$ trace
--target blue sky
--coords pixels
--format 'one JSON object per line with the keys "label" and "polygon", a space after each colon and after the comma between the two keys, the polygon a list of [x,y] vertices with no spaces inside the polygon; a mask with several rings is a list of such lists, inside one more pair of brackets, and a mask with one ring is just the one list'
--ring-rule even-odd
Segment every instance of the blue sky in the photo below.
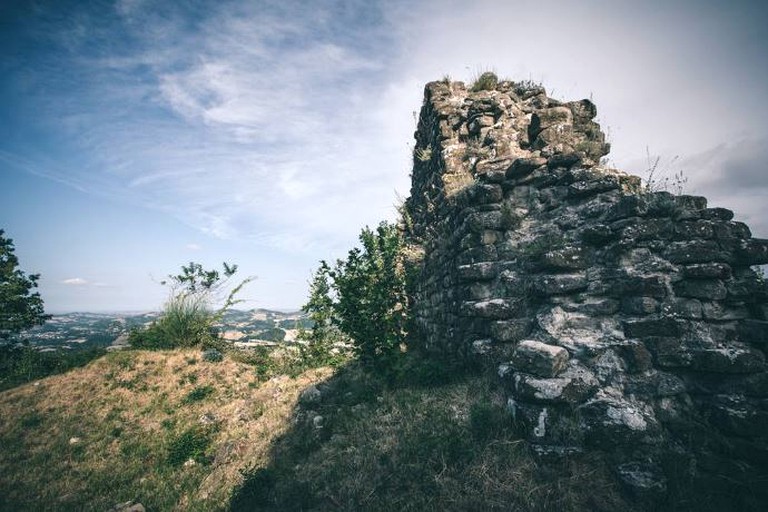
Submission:
{"label": "blue sky", "polygon": [[396,194],[408,194],[412,136],[425,82],[448,75],[465,81],[486,68],[512,79],[541,81],[553,96],[569,100],[590,97],[598,104],[599,118],[612,143],[612,164],[642,175],[647,164],[646,146],[669,174],[682,169],[688,178],[687,192],[708,195],[712,204],[731,207],[760,236],[768,236],[766,215],[768,119],[767,9],[756,2],[659,1],[629,2],[586,0],[581,2],[479,1],[187,1],[7,1],[0,4],[0,226],[14,240],[24,271],[42,273],[40,289],[49,311],[145,310],[160,307],[166,292],[157,282],[191,259],[212,267],[225,260],[239,264],[242,274],[258,276],[246,291],[247,307],[298,308],[305,299],[307,282],[318,260],[344,256],[362,227],[395,217]]}

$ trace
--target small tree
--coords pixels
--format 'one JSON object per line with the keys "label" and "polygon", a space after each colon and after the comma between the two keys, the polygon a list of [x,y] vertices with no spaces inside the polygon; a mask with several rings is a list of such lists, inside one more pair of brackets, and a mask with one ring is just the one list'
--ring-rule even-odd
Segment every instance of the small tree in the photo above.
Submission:
{"label": "small tree", "polygon": [[22,331],[43,323],[52,316],[44,314],[44,306],[42,298],[34,289],[38,287],[39,274],[33,274],[27,275],[18,268],[18,259],[14,253],[13,239],[3,237],[4,231],[0,229],[0,342],[6,342]]}
{"label": "small tree", "polygon": [[406,275],[403,257],[403,242],[401,234],[396,225],[383,222],[374,231],[368,228],[363,229],[360,236],[362,247],[352,249],[345,260],[338,260],[333,268],[323,261],[312,284],[310,300],[304,309],[316,323],[312,333],[320,336],[333,324],[351,338],[354,350],[366,366],[385,367],[406,340],[408,316],[408,296],[406,292]]}
{"label": "small tree", "polygon": [[[201,264],[190,262],[188,266],[182,266],[182,273],[170,276],[160,283],[170,287],[170,297],[165,303],[161,317],[147,329],[131,331],[130,343],[137,348],[166,348],[198,346],[214,343],[219,339],[215,326],[229,309],[241,302],[236,296],[253,277],[248,277],[226,293],[228,281],[237,272],[237,265],[223,264],[223,272],[204,269]],[[215,304],[220,302],[225,295],[221,306],[214,310]]]}
{"label": "small tree", "polygon": [[310,284],[309,301],[302,307],[302,311],[308,314],[313,326],[309,332],[303,330],[301,335],[309,344],[302,349],[302,358],[313,364],[317,363],[324,364],[331,359],[331,350],[334,344],[344,339],[334,320],[334,304],[331,296],[330,269],[325,261],[321,261],[320,266],[317,270]]}

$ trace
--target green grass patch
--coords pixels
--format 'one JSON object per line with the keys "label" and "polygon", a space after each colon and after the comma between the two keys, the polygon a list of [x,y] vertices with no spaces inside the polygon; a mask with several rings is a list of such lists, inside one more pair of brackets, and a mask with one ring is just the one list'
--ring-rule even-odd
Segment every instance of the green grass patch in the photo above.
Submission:
{"label": "green grass patch", "polygon": [[205,455],[212,442],[212,430],[196,426],[183,431],[177,435],[171,437],[168,444],[167,457],[167,463],[173,466],[179,466],[190,460],[197,462],[207,462]]}
{"label": "green grass patch", "polygon": [[204,385],[202,386],[197,386],[186,395],[182,401],[183,404],[188,404],[204,400],[205,399],[214,393],[214,388],[209,385]]}

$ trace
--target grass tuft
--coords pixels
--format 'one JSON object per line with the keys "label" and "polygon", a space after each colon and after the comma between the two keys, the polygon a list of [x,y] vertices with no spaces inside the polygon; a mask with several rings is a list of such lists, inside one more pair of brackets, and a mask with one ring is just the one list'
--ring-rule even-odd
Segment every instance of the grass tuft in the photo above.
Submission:
{"label": "grass tuft", "polygon": [[188,404],[204,400],[215,392],[213,386],[207,385],[202,386],[198,386],[196,387],[186,395],[182,401],[183,404]]}
{"label": "grass tuft", "polygon": [[497,86],[499,81],[498,76],[494,72],[490,71],[486,71],[479,75],[473,82],[470,88],[470,92],[488,91],[495,90]]}

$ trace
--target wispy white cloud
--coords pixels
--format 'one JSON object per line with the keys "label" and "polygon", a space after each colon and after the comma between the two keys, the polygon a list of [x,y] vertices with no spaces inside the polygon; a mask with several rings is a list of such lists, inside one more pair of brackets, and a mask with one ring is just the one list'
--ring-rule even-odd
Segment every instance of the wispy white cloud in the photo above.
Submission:
{"label": "wispy white cloud", "polygon": [[[345,245],[362,225],[390,215],[393,183],[406,187],[407,149],[404,144],[393,148],[382,119],[375,117],[388,106],[380,104],[388,52],[383,27],[374,23],[367,27],[343,26],[337,18],[350,9],[363,13],[380,9],[375,5],[330,2],[310,11],[298,2],[255,4],[240,2],[215,5],[189,29],[188,13],[159,17],[144,2],[124,1],[116,7],[126,39],[138,41],[132,51],[118,54],[78,55],[75,60],[84,75],[95,77],[77,103],[57,117],[92,161],[82,169],[59,169],[58,174],[87,188],[101,190],[167,212],[206,233],[218,237],[251,239],[278,249],[297,250]],[[70,40],[102,36],[83,20],[69,33]],[[107,178],[106,183],[89,180],[95,175]]]}
{"label": "wispy white cloud", "polygon": [[185,246],[185,247],[187,250],[194,251],[199,251],[203,248],[198,244],[194,243],[190,243]]}
{"label": "wispy white cloud", "polygon": [[89,281],[79,277],[74,277],[76,278],[71,278],[65,279],[61,281],[61,284],[72,286],[84,286],[90,284]]}

